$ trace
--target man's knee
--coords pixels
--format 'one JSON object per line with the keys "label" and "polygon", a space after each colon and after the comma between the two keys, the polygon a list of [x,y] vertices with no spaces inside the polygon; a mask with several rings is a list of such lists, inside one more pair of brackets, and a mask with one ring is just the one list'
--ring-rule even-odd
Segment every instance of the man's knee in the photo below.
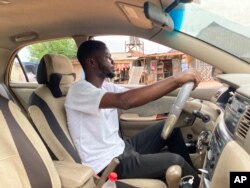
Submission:
{"label": "man's knee", "polygon": [[184,166],[185,160],[181,155],[177,154],[173,154],[171,161],[172,160],[173,161],[173,165],[178,165],[182,167]]}

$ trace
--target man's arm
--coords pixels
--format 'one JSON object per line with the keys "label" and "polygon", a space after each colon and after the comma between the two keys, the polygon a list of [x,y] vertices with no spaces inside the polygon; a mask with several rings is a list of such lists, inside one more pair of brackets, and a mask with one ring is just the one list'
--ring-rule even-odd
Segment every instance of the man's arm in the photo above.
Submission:
{"label": "man's arm", "polygon": [[195,87],[199,84],[200,80],[200,76],[197,72],[193,70],[189,70],[189,71],[183,73],[177,74],[179,75],[169,77],[166,79],[155,83],[151,85],[146,86],[130,90],[120,93],[113,93],[107,92],[103,97],[101,100],[100,104],[100,108],[113,108],[128,109],[139,106],[143,105],[149,102],[157,99],[176,89],[181,86],[185,83],[188,82],[193,81],[195,85]]}

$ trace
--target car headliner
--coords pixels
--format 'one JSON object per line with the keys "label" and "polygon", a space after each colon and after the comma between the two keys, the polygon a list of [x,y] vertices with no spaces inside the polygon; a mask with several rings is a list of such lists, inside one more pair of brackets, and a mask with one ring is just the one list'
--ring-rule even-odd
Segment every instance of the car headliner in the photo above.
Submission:
{"label": "car headliner", "polygon": [[[145,38],[149,38],[156,32],[142,29],[131,24],[130,23],[125,15],[119,7],[116,0],[62,0],[45,0],[41,1],[27,0],[12,0],[10,4],[0,4],[0,23],[1,27],[0,42],[1,40],[0,47],[5,48],[12,49],[23,43],[21,42],[17,43],[13,41],[13,37],[22,34],[22,33],[33,32],[37,33],[40,40],[52,38],[71,36],[82,35],[115,34],[138,35]],[[124,2],[138,6],[143,8],[144,0],[126,0]],[[159,0],[154,0],[155,4],[159,4]]]}

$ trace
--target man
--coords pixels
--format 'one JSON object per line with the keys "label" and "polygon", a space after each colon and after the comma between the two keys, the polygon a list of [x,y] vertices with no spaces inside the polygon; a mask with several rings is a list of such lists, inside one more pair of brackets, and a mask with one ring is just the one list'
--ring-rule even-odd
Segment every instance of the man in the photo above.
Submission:
{"label": "man", "polygon": [[[189,81],[193,81],[196,87],[200,80],[200,76],[193,71],[185,72],[150,85],[135,89],[127,90],[114,84],[105,82],[105,78],[114,78],[114,62],[108,49],[104,43],[100,41],[89,40],[81,44],[78,50],[77,57],[84,70],[86,80],[79,81],[72,85],[67,95],[65,104],[69,129],[72,138],[78,152],[83,163],[89,166],[94,170],[96,174],[101,173],[114,157],[119,157],[120,163],[116,169],[119,178],[153,178],[164,179],[167,168],[173,165],[177,164],[182,167],[183,175],[191,175],[195,176],[195,187],[197,187],[199,179],[192,165],[188,152],[179,129],[175,129],[171,135],[166,141],[160,137],[163,126],[162,122],[143,131],[137,135],[125,141],[119,137],[119,121],[117,112],[117,108],[122,109],[128,109],[142,105],[159,98]],[[161,151],[166,145],[168,150]]]}

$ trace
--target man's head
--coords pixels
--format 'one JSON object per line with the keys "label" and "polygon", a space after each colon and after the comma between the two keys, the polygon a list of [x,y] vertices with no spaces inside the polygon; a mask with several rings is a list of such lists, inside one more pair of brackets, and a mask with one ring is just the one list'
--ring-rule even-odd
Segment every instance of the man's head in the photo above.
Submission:
{"label": "man's head", "polygon": [[95,75],[101,78],[112,78],[115,76],[114,71],[114,67],[113,65],[114,63],[111,57],[111,55],[104,42],[93,40],[89,40],[84,42],[80,45],[80,46],[77,53],[77,57],[82,66],[82,67],[87,75],[90,74]]}

